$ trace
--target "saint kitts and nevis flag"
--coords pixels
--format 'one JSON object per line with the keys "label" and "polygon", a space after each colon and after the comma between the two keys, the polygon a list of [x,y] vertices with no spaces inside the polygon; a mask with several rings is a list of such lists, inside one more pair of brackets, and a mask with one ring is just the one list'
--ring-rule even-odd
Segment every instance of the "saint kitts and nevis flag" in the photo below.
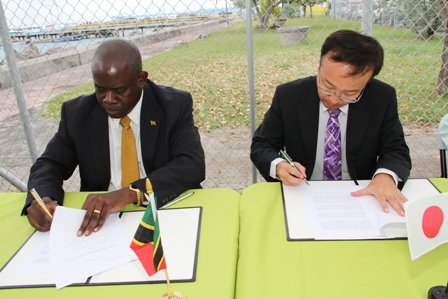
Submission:
{"label": "saint kitts and nevis flag", "polygon": [[137,256],[149,276],[151,276],[161,270],[166,269],[165,257],[164,255],[160,233],[154,196],[151,185],[147,179],[146,187],[146,192],[149,196],[149,202],[145,212],[135,234],[130,246]]}
{"label": "saint kitts and nevis flag", "polygon": [[441,245],[448,242],[448,193],[443,193],[409,201],[404,204],[405,209],[407,233],[411,259],[414,260]]}

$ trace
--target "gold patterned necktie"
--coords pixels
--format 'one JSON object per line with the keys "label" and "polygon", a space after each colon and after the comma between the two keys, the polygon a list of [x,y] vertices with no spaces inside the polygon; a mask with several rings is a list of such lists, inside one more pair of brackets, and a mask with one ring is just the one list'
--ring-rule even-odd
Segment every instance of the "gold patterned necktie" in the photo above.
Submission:
{"label": "gold patterned necktie", "polygon": [[140,178],[138,163],[137,153],[135,140],[133,131],[130,125],[131,119],[127,116],[120,119],[120,123],[122,127],[122,139],[121,158],[122,180],[122,188],[126,187],[132,183]]}

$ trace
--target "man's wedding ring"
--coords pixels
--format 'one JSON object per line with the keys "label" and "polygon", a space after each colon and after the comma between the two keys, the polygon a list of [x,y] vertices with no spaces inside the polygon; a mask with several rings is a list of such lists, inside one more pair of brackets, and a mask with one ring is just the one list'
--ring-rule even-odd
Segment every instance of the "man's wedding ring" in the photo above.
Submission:
{"label": "man's wedding ring", "polygon": [[96,213],[100,214],[101,212],[102,211],[96,209],[95,208],[94,213]]}

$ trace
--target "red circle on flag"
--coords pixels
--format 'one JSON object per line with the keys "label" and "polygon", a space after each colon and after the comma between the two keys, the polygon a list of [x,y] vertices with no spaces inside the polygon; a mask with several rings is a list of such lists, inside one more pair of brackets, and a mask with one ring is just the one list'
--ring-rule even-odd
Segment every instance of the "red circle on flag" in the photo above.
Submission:
{"label": "red circle on flag", "polygon": [[438,234],[443,223],[444,219],[444,214],[441,208],[437,206],[430,206],[424,211],[422,219],[422,228],[424,235],[428,238],[435,238]]}

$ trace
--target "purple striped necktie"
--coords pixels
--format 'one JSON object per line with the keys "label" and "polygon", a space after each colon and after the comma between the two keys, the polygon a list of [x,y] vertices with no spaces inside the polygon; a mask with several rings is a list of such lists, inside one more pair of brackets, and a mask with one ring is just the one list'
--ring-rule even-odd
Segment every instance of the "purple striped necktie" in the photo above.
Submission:
{"label": "purple striped necktie", "polygon": [[323,180],[342,180],[342,172],[341,149],[341,135],[339,122],[338,117],[341,111],[338,109],[334,110],[328,110],[330,116],[328,120],[325,134],[324,143],[324,152],[323,175]]}

